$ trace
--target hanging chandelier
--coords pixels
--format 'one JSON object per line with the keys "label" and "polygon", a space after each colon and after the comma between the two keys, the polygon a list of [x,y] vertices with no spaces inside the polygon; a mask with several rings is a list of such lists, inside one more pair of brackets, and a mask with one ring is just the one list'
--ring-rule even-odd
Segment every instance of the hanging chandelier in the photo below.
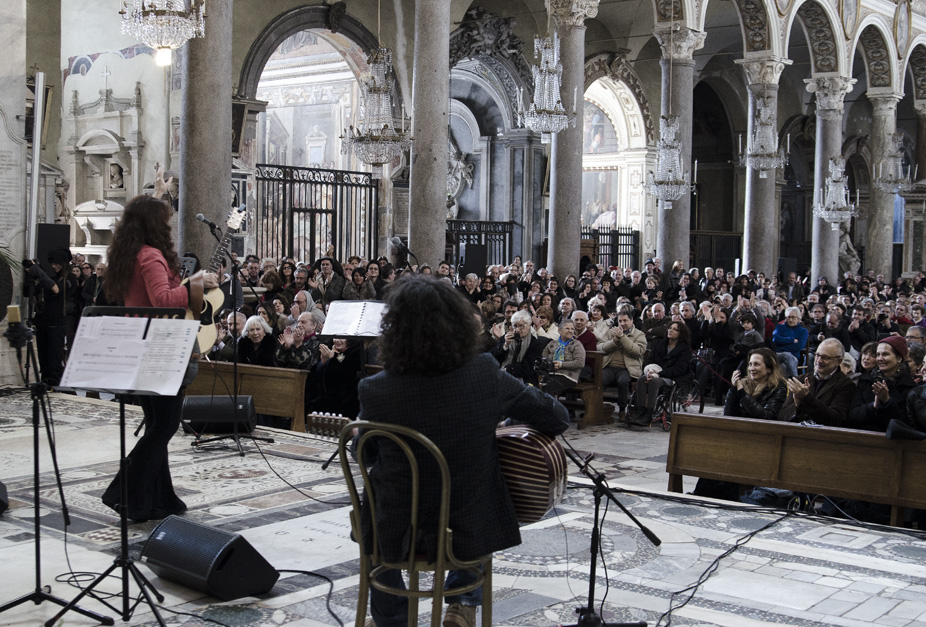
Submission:
{"label": "hanging chandelier", "polygon": [[741,164],[759,171],[759,178],[767,178],[767,171],[783,168],[787,161],[790,150],[790,134],[787,140],[787,150],[778,147],[778,136],[773,121],[772,100],[767,97],[758,97],[755,102],[754,134],[748,139],[746,156],[741,156]]}
{"label": "hanging chandelier", "polygon": [[902,147],[903,143],[903,135],[899,133],[894,133],[891,138],[892,151],[880,164],[872,166],[872,178],[875,185],[879,190],[887,194],[895,194],[909,191],[913,188],[913,184],[919,168],[912,168],[908,165],[904,175]]}
{"label": "hanging chandelier", "polygon": [[550,144],[553,135],[565,129],[570,123],[575,127],[576,113],[577,87],[574,93],[573,110],[571,114],[567,114],[561,100],[560,91],[563,66],[560,61],[560,40],[554,29],[552,37],[542,38],[535,38],[534,57],[540,57],[539,66],[532,66],[534,89],[533,100],[526,112],[524,108],[523,89],[519,92],[518,105],[518,114],[519,124],[541,134],[541,144]]}
{"label": "hanging chandelier", "polygon": [[384,164],[399,156],[410,148],[413,139],[406,131],[405,124],[406,120],[404,106],[401,111],[401,130],[397,130],[393,114],[393,105],[391,81],[393,71],[391,53],[389,49],[383,46],[379,37],[380,21],[380,6],[378,2],[377,28],[379,47],[368,59],[371,75],[362,82],[359,115],[356,127],[352,126],[341,137],[341,154],[348,154],[353,150],[360,160],[371,166],[373,179],[382,178]]}
{"label": "hanging chandelier", "polygon": [[[667,210],[671,209],[673,202],[692,190],[688,171],[683,170],[681,159],[681,144],[678,138],[679,120],[678,116],[669,115],[661,117],[660,139],[657,145],[657,159],[656,172],[649,172],[644,187],[644,191],[658,200],[660,209]],[[695,165],[695,178],[697,170]]]}
{"label": "hanging chandelier", "polygon": [[858,215],[858,191],[856,191],[856,202],[853,204],[849,202],[850,198],[847,186],[847,180],[844,173],[845,161],[843,157],[835,157],[830,160],[829,169],[829,175],[820,189],[813,211],[814,216],[822,219],[830,223],[833,230],[838,230],[842,223]]}
{"label": "hanging chandelier", "polygon": [[165,66],[171,64],[171,50],[181,47],[190,39],[204,36],[205,0],[123,0],[121,12],[122,18],[121,33],[132,36],[156,50],[155,58],[158,65]]}

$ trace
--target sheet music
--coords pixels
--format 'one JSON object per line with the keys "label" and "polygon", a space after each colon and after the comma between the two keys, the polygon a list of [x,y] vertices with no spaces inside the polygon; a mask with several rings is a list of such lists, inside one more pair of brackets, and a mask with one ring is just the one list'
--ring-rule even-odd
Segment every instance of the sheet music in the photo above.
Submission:
{"label": "sheet music", "polygon": [[176,320],[151,318],[146,338],[147,350],[139,369],[137,389],[142,385],[148,391],[163,395],[172,395],[178,391],[186,371],[200,324],[195,320]]}
{"label": "sheet music", "polygon": [[324,326],[320,335],[324,336],[347,337],[378,337],[381,333],[381,326],[382,318],[386,310],[386,304],[380,301],[358,301],[338,300],[330,304]]}

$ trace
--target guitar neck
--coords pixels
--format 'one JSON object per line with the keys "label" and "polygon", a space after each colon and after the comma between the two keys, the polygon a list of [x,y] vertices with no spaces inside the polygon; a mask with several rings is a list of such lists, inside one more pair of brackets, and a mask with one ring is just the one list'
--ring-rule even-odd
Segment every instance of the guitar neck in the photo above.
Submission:
{"label": "guitar neck", "polygon": [[218,245],[208,264],[207,268],[208,272],[217,273],[221,266],[233,234],[230,229],[226,229],[222,239]]}

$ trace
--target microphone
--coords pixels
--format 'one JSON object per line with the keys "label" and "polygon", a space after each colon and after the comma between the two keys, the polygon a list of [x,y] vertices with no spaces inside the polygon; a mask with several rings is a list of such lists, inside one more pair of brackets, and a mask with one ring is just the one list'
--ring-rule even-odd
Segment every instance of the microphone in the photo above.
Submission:
{"label": "microphone", "polygon": [[195,215],[195,219],[208,225],[211,231],[215,232],[218,227],[215,223],[205,217],[201,212]]}
{"label": "microphone", "polygon": [[401,252],[409,252],[406,246],[398,236],[393,236],[390,241],[393,246]]}

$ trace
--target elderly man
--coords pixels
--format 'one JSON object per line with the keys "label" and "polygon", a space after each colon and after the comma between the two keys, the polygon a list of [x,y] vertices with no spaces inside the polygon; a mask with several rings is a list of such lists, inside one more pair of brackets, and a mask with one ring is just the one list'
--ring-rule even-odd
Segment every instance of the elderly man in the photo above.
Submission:
{"label": "elderly man", "polygon": [[479,281],[479,277],[474,273],[470,273],[465,276],[463,283],[456,288],[468,301],[474,304],[478,303],[482,298],[481,292],[478,285]]}
{"label": "elderly man", "polygon": [[307,282],[310,287],[313,300],[324,308],[332,302],[341,299],[346,282],[339,264],[336,272],[334,260],[326,255],[316,262],[317,274],[314,279]]}
{"label": "elderly man", "polygon": [[542,357],[543,349],[550,339],[534,337],[531,333],[532,320],[530,314],[523,309],[512,315],[512,329],[501,338],[493,349],[492,354],[503,368],[510,374],[528,384],[539,385],[539,379],[534,367],[536,360]]}
{"label": "elderly man", "polygon": [[274,354],[274,362],[277,366],[296,369],[311,370],[319,361],[320,342],[315,332],[316,322],[311,311],[299,314],[295,327],[287,327],[278,339],[279,344]]}
{"label": "elderly man", "polygon": [[592,357],[587,354],[591,351],[596,351],[598,341],[591,329],[589,322],[588,313],[578,310],[573,312],[570,318],[574,323],[575,327],[575,339],[579,341],[585,349],[586,353],[586,362],[580,373],[580,381],[589,381],[592,377],[592,370],[593,362]]}
{"label": "elderly man", "polygon": [[646,337],[647,342],[651,343],[658,339],[664,339],[669,325],[672,321],[666,315],[666,309],[664,303],[658,302],[652,306],[653,317],[643,321],[643,331]]}
{"label": "elderly man", "polygon": [[814,369],[812,374],[807,374],[800,378],[791,378],[787,382],[790,393],[779,415],[780,420],[797,422],[812,421],[821,425],[837,427],[843,426],[854,399],[855,384],[840,368],[845,352],[842,344],[837,338],[827,338],[820,343],[814,356]]}
{"label": "elderly man", "polygon": [[772,338],[773,345],[785,375],[789,378],[797,376],[797,369],[801,353],[807,344],[809,334],[807,329],[801,325],[801,310],[796,307],[789,307],[785,310],[786,320],[776,326]]}
{"label": "elderly man", "polygon": [[233,312],[227,316],[225,326],[217,322],[217,338],[215,343],[208,353],[208,358],[215,361],[232,361],[235,351],[235,340],[239,339],[247,318],[242,312]]}
{"label": "elderly man", "polygon": [[626,417],[626,408],[629,403],[629,390],[630,382],[642,376],[643,360],[647,347],[647,339],[642,331],[635,328],[633,324],[633,309],[629,306],[623,306],[617,316],[617,324],[605,331],[600,331],[597,335],[599,341],[597,349],[605,353],[602,375],[602,387],[617,386],[618,392],[619,418],[623,421]]}

